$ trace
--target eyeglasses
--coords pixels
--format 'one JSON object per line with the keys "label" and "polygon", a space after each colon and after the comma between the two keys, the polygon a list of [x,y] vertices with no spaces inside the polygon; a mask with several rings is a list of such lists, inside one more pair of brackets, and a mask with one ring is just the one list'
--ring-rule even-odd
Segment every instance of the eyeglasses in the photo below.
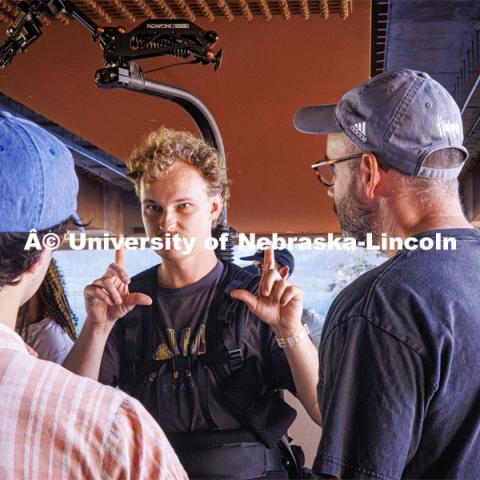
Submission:
{"label": "eyeglasses", "polygon": [[347,156],[334,159],[329,159],[325,157],[322,161],[316,163],[311,166],[315,171],[316,175],[318,179],[324,186],[329,187],[333,186],[334,182],[335,172],[335,164],[357,158],[361,157],[363,153],[356,154]]}

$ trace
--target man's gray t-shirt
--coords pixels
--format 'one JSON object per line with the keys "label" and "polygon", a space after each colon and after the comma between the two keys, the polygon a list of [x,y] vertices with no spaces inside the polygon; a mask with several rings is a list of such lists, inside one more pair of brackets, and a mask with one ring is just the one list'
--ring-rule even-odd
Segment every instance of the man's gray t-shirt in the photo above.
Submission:
{"label": "man's gray t-shirt", "polygon": [[452,229],[429,232],[419,235],[435,238],[436,233],[456,238],[456,251],[403,251],[382,265],[358,278],[336,298],[327,316],[320,347],[319,403],[323,419],[323,434],[313,469],[316,473],[344,478],[396,479],[401,478],[480,478],[480,233],[473,229]]}

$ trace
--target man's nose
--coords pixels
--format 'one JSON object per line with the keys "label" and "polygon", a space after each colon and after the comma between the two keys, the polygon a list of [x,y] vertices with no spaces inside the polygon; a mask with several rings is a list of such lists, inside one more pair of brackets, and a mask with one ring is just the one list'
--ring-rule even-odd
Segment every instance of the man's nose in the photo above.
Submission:
{"label": "man's nose", "polygon": [[174,230],[176,226],[176,217],[174,212],[168,209],[165,209],[160,220],[160,227],[163,232],[169,232],[174,231]]}
{"label": "man's nose", "polygon": [[334,187],[333,185],[327,188],[327,194],[329,198],[333,199],[334,197]]}

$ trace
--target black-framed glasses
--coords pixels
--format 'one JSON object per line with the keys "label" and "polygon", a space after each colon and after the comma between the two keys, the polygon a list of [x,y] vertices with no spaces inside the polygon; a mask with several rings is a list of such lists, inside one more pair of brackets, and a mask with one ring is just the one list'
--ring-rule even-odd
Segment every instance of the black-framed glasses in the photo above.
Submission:
{"label": "black-framed glasses", "polygon": [[324,186],[329,187],[333,186],[334,182],[335,174],[335,164],[346,161],[361,157],[364,153],[360,153],[351,155],[334,159],[325,158],[322,160],[310,166],[315,172],[318,179]]}

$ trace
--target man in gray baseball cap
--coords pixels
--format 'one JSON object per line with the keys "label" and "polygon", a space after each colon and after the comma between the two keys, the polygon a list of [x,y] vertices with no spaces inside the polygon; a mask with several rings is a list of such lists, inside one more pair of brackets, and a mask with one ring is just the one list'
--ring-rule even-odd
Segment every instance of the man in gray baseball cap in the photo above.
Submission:
{"label": "man in gray baseball cap", "polygon": [[[320,182],[326,187],[345,234],[363,242],[371,234],[373,241],[395,238],[396,246],[383,245],[391,258],[382,265],[360,277],[338,295],[327,316],[321,342],[318,398],[323,420],[323,433],[313,470],[322,476],[342,478],[480,478],[480,381],[477,370],[480,363],[480,304],[476,301],[480,279],[480,235],[464,217],[458,191],[458,175],[468,155],[462,144],[463,132],[460,111],[450,94],[426,73],[404,69],[382,74],[347,92],[336,105],[319,105],[302,108],[295,116],[295,127],[304,133],[328,134],[326,158],[312,165]],[[456,250],[436,250],[441,237],[451,237]],[[408,241],[413,250],[399,249],[400,241]]]}

